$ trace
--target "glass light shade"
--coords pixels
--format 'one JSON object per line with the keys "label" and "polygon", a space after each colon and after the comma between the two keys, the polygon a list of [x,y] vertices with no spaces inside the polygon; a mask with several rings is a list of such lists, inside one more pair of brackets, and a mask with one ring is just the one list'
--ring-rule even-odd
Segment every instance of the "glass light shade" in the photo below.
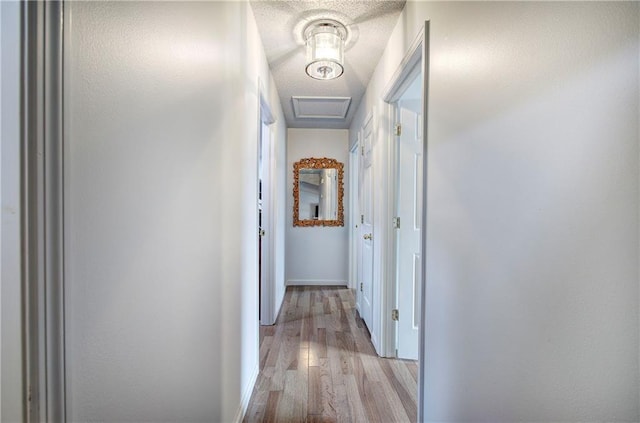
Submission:
{"label": "glass light shade", "polygon": [[306,73],[313,78],[323,80],[333,79],[341,76],[344,70],[343,65],[344,44],[340,33],[335,27],[328,25],[322,25],[313,29],[310,33],[306,41],[307,53],[307,60]]}

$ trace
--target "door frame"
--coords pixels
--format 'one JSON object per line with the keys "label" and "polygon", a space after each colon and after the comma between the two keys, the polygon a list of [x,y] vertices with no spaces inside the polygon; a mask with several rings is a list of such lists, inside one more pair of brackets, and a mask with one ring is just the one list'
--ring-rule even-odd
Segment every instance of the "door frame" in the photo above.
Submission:
{"label": "door frame", "polygon": [[[276,319],[275,292],[275,262],[274,258],[275,248],[275,230],[276,226],[274,200],[275,191],[274,176],[275,169],[273,132],[269,130],[267,150],[264,151],[263,126],[269,128],[276,121],[267,97],[262,81],[258,78],[258,128],[257,141],[258,150],[256,167],[257,171],[256,199],[259,199],[259,190],[262,189],[263,196],[262,201],[262,208],[267,218],[262,220],[262,226],[257,220],[258,229],[257,233],[258,241],[262,243],[261,264],[257,262],[258,270],[261,265],[263,270],[258,282],[260,285],[259,306],[261,310],[259,321],[261,325],[273,325]],[[263,168],[268,165],[267,180],[262,180],[262,187],[260,187],[261,174],[260,170],[261,162],[260,151],[262,151],[262,156],[267,158],[262,164]],[[266,235],[262,238],[259,232],[261,227],[265,230]],[[256,204],[258,218],[260,211],[257,201]]]}
{"label": "door frame", "polygon": [[[400,311],[405,318],[408,310],[401,310],[400,298],[401,288],[400,272],[401,267],[400,262],[401,258],[400,253],[402,242],[400,226],[393,226],[393,233],[390,238],[393,245],[392,258],[390,261],[393,273],[393,277],[389,280],[394,287],[393,298],[394,308]],[[390,165],[392,169],[393,178],[391,181],[391,187],[394,195],[391,202],[394,206],[393,217],[399,219],[401,206],[400,201],[400,178],[402,171],[400,167],[401,139],[402,135],[394,133],[392,135],[393,152],[390,158]],[[391,113],[392,120],[390,123],[392,127],[398,124],[401,119],[401,110],[400,103],[405,94],[412,83],[422,76],[421,60],[414,64],[409,63],[407,67],[411,69],[402,77],[403,81],[393,98],[390,104],[392,108]],[[399,320],[392,323],[394,333],[393,340],[393,347],[395,351],[395,357],[399,356],[401,334]],[[404,122],[401,130],[404,134]],[[404,226],[408,223],[403,221]]]}
{"label": "door frame", "polygon": [[[423,198],[421,239],[422,259],[420,326],[418,353],[418,421],[424,421],[425,367],[425,335],[424,331],[426,320],[425,304],[427,275],[426,270],[427,197],[428,123],[429,63],[430,21],[425,21],[424,25],[411,44],[402,60],[383,91],[382,98],[385,104],[385,123],[388,129],[387,152],[389,159],[387,178],[393,182],[388,185],[387,198],[395,201],[388,201],[387,210],[389,217],[395,216],[397,192],[397,150],[393,128],[395,123],[397,112],[396,103],[412,81],[416,67],[420,66],[422,74],[423,104]],[[397,336],[397,324],[390,317],[397,303],[397,281],[396,277],[397,257],[397,236],[386,237],[384,260],[388,264],[384,278],[382,310],[384,352],[395,352]],[[394,233],[392,218],[388,218],[388,233]]]}
{"label": "door frame", "polygon": [[[387,237],[384,259],[388,264],[386,271],[385,283],[383,288],[385,300],[383,304],[383,323],[385,336],[383,340],[385,353],[392,357],[396,357],[397,335],[397,323],[390,318],[393,309],[397,307],[397,238],[392,219],[396,214],[398,168],[397,163],[398,158],[396,137],[393,130],[397,115],[397,102],[411,83],[417,69],[421,69],[424,77],[423,49],[424,29],[417,35],[384,91],[382,97],[386,107],[385,120],[388,128],[387,155],[389,162],[387,178],[390,182],[388,186],[387,197],[392,201],[387,201],[388,229],[390,236]],[[423,130],[423,138],[427,138]]]}
{"label": "door frame", "polygon": [[63,29],[67,17],[63,1],[47,2],[26,2],[21,4],[21,19],[22,29],[21,57],[23,69],[20,97],[21,155],[20,169],[22,270],[23,344],[24,369],[23,378],[23,412],[26,421],[66,421],[65,347],[64,250],[65,196],[63,190],[65,176],[64,159],[65,146],[64,129],[65,125],[63,80],[69,77],[63,71],[63,62],[67,59],[64,46],[68,35]]}
{"label": "door frame", "polygon": [[[380,273],[379,269],[382,264],[379,260],[376,260],[377,248],[376,240],[378,236],[376,214],[376,203],[373,198],[371,201],[371,214],[373,215],[370,219],[372,227],[370,232],[373,234],[372,247],[372,262],[370,298],[371,315],[369,323],[363,318],[368,329],[372,343],[377,352],[380,348],[380,334],[379,315],[376,310],[379,310],[379,303],[376,302],[381,298],[380,287]],[[365,157],[367,147],[365,141],[365,130],[369,125],[371,129],[371,147],[369,152],[371,164],[370,176],[372,187],[375,183],[377,169],[376,152],[377,121],[374,107],[366,116],[358,132],[358,142],[360,146],[359,158],[358,161],[359,165],[357,173],[358,177],[358,186],[363,180],[363,167],[366,162]],[[356,237],[358,252],[357,256],[358,274],[359,280],[357,284],[363,283],[364,266],[363,259],[363,227],[364,223],[361,221]],[[363,316],[363,290],[357,289],[356,303],[361,317]],[[358,204],[359,217],[364,216],[363,211]],[[373,188],[369,195],[374,196]],[[355,198],[359,205],[360,198]],[[362,194],[359,187],[358,194]]]}
{"label": "door frame", "polygon": [[360,158],[359,154],[360,146],[360,137],[358,132],[355,143],[352,146],[349,153],[349,211],[348,215],[349,235],[349,288],[356,291],[356,306],[358,309],[359,305],[357,294],[358,282],[359,276],[357,262],[358,258],[358,238],[356,229],[359,229],[359,215],[358,198],[359,190],[358,183]]}

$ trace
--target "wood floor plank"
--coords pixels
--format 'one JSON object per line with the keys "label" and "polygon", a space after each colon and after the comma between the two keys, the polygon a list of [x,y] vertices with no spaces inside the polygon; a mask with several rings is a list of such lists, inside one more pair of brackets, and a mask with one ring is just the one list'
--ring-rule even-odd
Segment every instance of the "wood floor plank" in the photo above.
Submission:
{"label": "wood floor plank", "polygon": [[275,325],[271,325],[273,326],[264,326],[262,330],[260,332],[262,337],[263,336],[272,336],[274,335],[277,328]]}
{"label": "wood floor plank", "polygon": [[404,363],[406,367],[407,367],[411,374],[413,378],[416,382],[417,384],[418,372],[418,367],[417,362],[411,362],[407,361]]}
{"label": "wood floor plank", "polygon": [[313,415],[322,414],[322,389],[320,375],[321,370],[319,366],[309,366],[309,378],[308,405],[308,409],[307,414]]}
{"label": "wood floor plank", "polygon": [[259,362],[260,368],[266,367],[265,366],[266,360],[269,352],[271,348],[273,341],[273,336],[265,336],[262,341],[261,343],[259,357]]}
{"label": "wood floor plank", "polygon": [[277,410],[280,399],[280,391],[270,391],[269,394],[266,407],[264,416],[263,421],[267,423],[275,423],[278,421],[277,416]]}
{"label": "wood floor plank", "polygon": [[352,416],[351,409],[349,402],[347,390],[342,369],[341,352],[338,347],[336,337],[334,332],[330,331],[325,334],[327,351],[327,361],[334,393],[334,407],[336,411],[336,420],[339,422],[349,422],[353,421],[354,416]]}
{"label": "wood floor plank", "polygon": [[336,421],[341,422],[348,422],[353,421],[349,404],[346,387],[344,384],[344,380],[341,374],[339,376],[340,382],[338,383],[333,379],[334,373],[331,373],[334,395],[333,400],[333,404],[335,411],[336,416]]}
{"label": "wood floor plank", "polygon": [[325,296],[323,299],[323,310],[325,314],[331,314],[331,308],[330,301],[328,296]]}
{"label": "wood floor plank", "polygon": [[360,394],[357,385],[355,375],[346,375],[344,378],[344,384],[349,410],[348,410],[350,418],[352,422],[368,422],[367,414],[364,408],[364,404],[361,400]]}
{"label": "wood floor plank", "polygon": [[335,332],[330,331],[325,334],[327,351],[327,357],[329,361],[330,371],[331,369],[332,379],[334,384],[343,384],[342,371],[341,359],[340,356],[341,352],[338,346],[338,341],[337,341]]}
{"label": "wood floor plank", "polygon": [[416,403],[416,409],[417,407],[417,383],[416,379],[414,379],[405,362],[407,360],[387,360],[392,369],[396,377],[400,380],[403,387],[408,390],[409,397]]}
{"label": "wood floor plank", "polygon": [[323,304],[322,302],[316,302],[314,309],[314,313],[315,323],[317,329],[326,329],[326,322]]}
{"label": "wood floor plank", "polygon": [[306,404],[308,399],[302,395],[303,393],[300,389],[299,381],[301,380],[297,370],[288,370],[286,371],[284,388],[277,412],[277,421],[282,422],[291,422],[302,421],[306,420],[307,410]]}
{"label": "wood floor plank", "polygon": [[279,358],[281,361],[281,368],[285,370],[293,370],[297,369],[298,364],[299,336],[290,336],[286,335],[283,339],[280,356]]}
{"label": "wood floor plank", "polygon": [[396,375],[393,370],[389,362],[390,360],[383,359],[378,361],[379,365],[386,376],[389,383],[388,385],[391,390],[397,394],[405,412],[410,421],[417,421],[417,405],[415,399],[411,397],[411,394]]}
{"label": "wood floor plank", "polygon": [[271,385],[271,378],[274,372],[274,367],[269,367],[261,370],[260,374],[253,392],[252,398],[248,407],[244,422],[262,422],[265,414]]}
{"label": "wood floor plank", "polygon": [[320,366],[309,366],[309,390],[308,415],[321,415],[336,421],[336,402],[329,365],[327,359],[320,359]]}
{"label": "wood floor plank", "polygon": [[353,366],[352,357],[357,353],[355,347],[355,343],[351,334],[342,332],[336,332],[335,334],[336,336],[339,354],[340,364],[343,374],[353,374]]}
{"label": "wood floor plank", "polygon": [[275,366],[279,353],[279,349],[280,345],[281,337],[273,337],[276,338],[272,340],[272,346],[269,350],[264,360],[264,367],[271,367]]}
{"label": "wood floor plank", "polygon": [[322,359],[323,358],[327,358],[326,332],[326,328],[321,328],[320,326],[317,330],[317,339],[318,351],[317,349],[318,358]]}
{"label": "wood floor plank", "polygon": [[417,366],[415,362],[377,357],[368,330],[356,311],[353,291],[346,288],[333,286],[319,287],[288,287],[277,324],[260,328],[260,373],[243,422],[346,422],[372,423],[411,422],[416,420]]}
{"label": "wood floor plank", "polygon": [[337,401],[335,395],[335,388],[333,384],[333,380],[331,376],[331,372],[328,360],[327,358],[320,358],[320,375],[322,398],[322,415],[335,421],[337,413],[336,414]]}
{"label": "wood floor plank", "polygon": [[336,418],[331,418],[327,416],[319,415],[308,415],[306,421],[305,419],[305,423],[332,423],[336,422]]}
{"label": "wood floor plank", "polygon": [[410,421],[396,394],[395,396],[394,393],[385,383],[372,383],[367,386],[368,392],[374,399],[379,414],[383,422],[406,422]]}
{"label": "wood floor plank", "polygon": [[376,401],[370,389],[372,381],[368,378],[360,357],[357,356],[353,358],[353,375],[355,379],[358,395],[366,414],[367,420],[369,422],[384,422],[381,417]]}

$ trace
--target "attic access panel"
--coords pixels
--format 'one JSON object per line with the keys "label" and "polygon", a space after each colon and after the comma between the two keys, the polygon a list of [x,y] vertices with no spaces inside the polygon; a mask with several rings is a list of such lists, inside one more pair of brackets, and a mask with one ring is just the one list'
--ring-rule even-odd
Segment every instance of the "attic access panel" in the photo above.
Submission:
{"label": "attic access panel", "polygon": [[351,102],[351,97],[323,97],[301,96],[292,96],[292,102],[295,118],[300,119],[345,119]]}

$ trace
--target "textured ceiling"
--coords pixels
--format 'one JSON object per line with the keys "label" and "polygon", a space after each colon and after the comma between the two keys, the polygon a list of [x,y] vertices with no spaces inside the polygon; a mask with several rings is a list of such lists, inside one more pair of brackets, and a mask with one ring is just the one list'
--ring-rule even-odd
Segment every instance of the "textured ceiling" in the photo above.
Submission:
{"label": "textured ceiling", "polygon": [[[406,0],[390,1],[344,1],[252,1],[251,4],[272,73],[276,82],[288,127],[295,128],[348,128],[354,113],[397,21],[400,12],[404,6]],[[335,80],[325,81],[314,80],[305,74],[305,66],[306,52],[302,35],[304,26],[315,19],[335,19],[344,24],[349,31],[345,51],[345,70],[343,75]],[[292,101],[293,96],[336,97],[351,97],[352,101],[345,119],[296,119],[293,112]]]}

